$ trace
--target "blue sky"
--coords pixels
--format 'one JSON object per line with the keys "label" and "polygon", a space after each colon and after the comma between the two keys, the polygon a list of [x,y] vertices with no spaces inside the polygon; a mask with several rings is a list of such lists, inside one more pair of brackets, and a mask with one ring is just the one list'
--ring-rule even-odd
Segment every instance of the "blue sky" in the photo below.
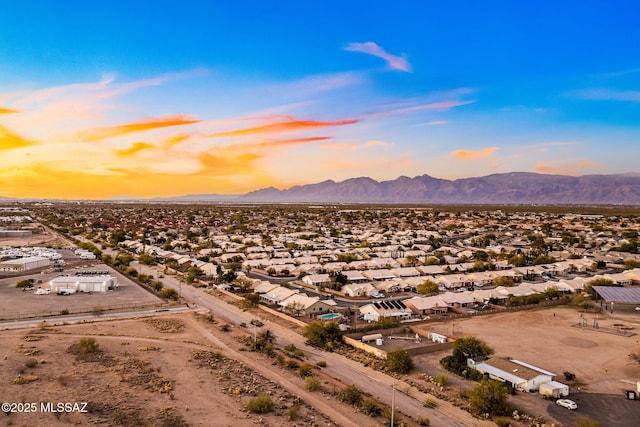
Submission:
{"label": "blue sky", "polygon": [[610,3],[589,1],[539,2],[322,2],[217,2],[213,1],[143,2],[24,1],[10,4],[0,18],[0,196],[17,197],[104,198],[123,195],[144,197],[196,193],[238,193],[268,186],[281,187],[361,176],[382,180],[425,174],[450,179],[515,171],[576,175],[638,172],[640,123],[640,31],[637,18],[640,7],[629,1]]}

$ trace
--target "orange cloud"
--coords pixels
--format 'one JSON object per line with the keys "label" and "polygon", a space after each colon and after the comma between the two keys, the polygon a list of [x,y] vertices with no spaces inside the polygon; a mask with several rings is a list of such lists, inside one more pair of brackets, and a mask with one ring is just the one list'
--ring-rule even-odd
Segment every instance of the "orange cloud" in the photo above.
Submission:
{"label": "orange cloud", "polygon": [[498,147],[489,147],[479,151],[461,150],[457,150],[451,153],[451,156],[460,160],[473,160],[484,159],[489,157],[493,155],[498,149]]}
{"label": "orange cloud", "polygon": [[37,144],[20,136],[13,133],[7,128],[3,126],[0,126],[0,150],[6,150],[24,147],[29,146]]}
{"label": "orange cloud", "polygon": [[178,116],[153,119],[116,126],[91,129],[79,133],[80,138],[87,141],[98,141],[137,132],[142,132],[159,128],[187,125],[200,122],[200,120],[189,118],[179,114]]}
{"label": "orange cloud", "polygon": [[180,134],[169,138],[166,141],[167,146],[172,147],[192,137],[192,135],[186,134]]}
{"label": "orange cloud", "polygon": [[204,136],[212,138],[229,137],[234,137],[258,134],[270,134],[292,132],[313,128],[339,126],[353,124],[358,121],[354,119],[344,119],[346,120],[331,121],[291,120],[283,122],[275,123],[259,126],[225,131],[206,135]]}
{"label": "orange cloud", "polygon": [[599,165],[599,163],[586,160],[579,160],[581,161],[570,162],[554,161],[538,163],[534,165],[535,170],[542,173],[560,175],[568,175],[572,176],[581,174],[584,169],[592,168]]}
{"label": "orange cloud", "polygon": [[135,142],[137,143],[133,143],[131,147],[127,149],[122,150],[118,150],[116,151],[118,155],[126,157],[131,156],[135,154],[140,151],[148,149],[154,148],[154,145],[148,143],[142,142]]}
{"label": "orange cloud", "polygon": [[6,114],[17,113],[20,111],[13,109],[11,109],[0,107],[0,114]]}

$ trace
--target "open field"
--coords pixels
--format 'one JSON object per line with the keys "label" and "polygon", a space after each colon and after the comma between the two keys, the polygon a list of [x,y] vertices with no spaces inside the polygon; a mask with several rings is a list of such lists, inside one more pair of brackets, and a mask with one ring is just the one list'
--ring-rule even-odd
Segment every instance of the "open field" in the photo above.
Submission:
{"label": "open field", "polygon": [[[527,409],[531,413],[555,417],[564,423],[570,424],[571,416],[580,415],[592,396],[605,396],[618,402],[621,410],[629,410],[628,419],[633,420],[640,416],[640,403],[632,401],[625,401],[622,390],[635,388],[635,382],[640,380],[640,364],[631,360],[627,355],[640,352],[640,315],[632,309],[612,315],[604,312],[598,314],[598,329],[592,328],[596,314],[585,312],[586,328],[579,327],[579,310],[571,307],[554,307],[551,308],[474,317],[446,322],[430,323],[423,326],[425,333],[431,331],[455,337],[474,336],[484,341],[494,348],[496,357],[509,357],[529,363],[557,374],[556,380],[570,385],[570,398],[578,398],[579,410],[569,414],[565,411],[560,411],[550,402],[535,394],[518,393],[513,399],[515,404]],[[446,351],[417,357],[416,361],[429,367],[434,371],[442,370],[437,361],[451,352]],[[604,425],[614,425],[601,418],[610,416],[607,411],[591,411],[590,416],[595,419],[602,419]],[[623,324],[632,327],[625,335],[618,333],[615,324]],[[566,381],[563,374],[566,370],[576,375],[576,381]]]}
{"label": "open field", "polygon": [[[303,379],[266,358],[260,363],[267,375],[255,371],[243,364],[243,358],[263,359],[254,353],[233,357],[230,348],[237,350],[244,346],[235,338],[247,333],[241,328],[221,333],[219,326],[193,313],[143,320],[132,320],[38,328],[32,331],[0,331],[2,346],[0,378],[2,402],[37,402],[40,409],[40,402],[87,402],[87,413],[13,413],[8,416],[13,425],[93,425],[97,424],[135,426],[237,426],[260,425],[268,426],[299,425],[334,426],[334,422],[315,408],[330,405],[329,411],[337,411],[358,425],[372,425],[372,419],[335,400],[324,397],[322,392],[309,393],[304,388]],[[274,406],[273,412],[253,415],[244,408],[252,398],[261,393],[270,393]],[[83,354],[73,347],[84,337],[93,337],[99,345],[100,352]],[[298,392],[292,393],[268,377],[274,374]]]}
{"label": "open field", "polygon": [[[119,287],[114,291],[103,293],[77,293],[72,295],[60,296],[55,294],[43,295],[34,295],[33,291],[23,291],[14,286],[18,281],[27,278],[33,278],[44,282],[39,286],[44,286],[52,278],[58,273],[40,274],[33,274],[17,277],[0,279],[0,318],[7,320],[27,317],[31,317],[45,313],[59,314],[62,310],[66,310],[70,313],[89,312],[99,309],[111,309],[154,305],[163,303],[163,300],[155,296],[134,283],[125,276],[104,264],[95,264],[87,269],[94,270],[109,270],[110,274],[117,277]],[[72,274],[76,269],[65,270],[65,273]]]}

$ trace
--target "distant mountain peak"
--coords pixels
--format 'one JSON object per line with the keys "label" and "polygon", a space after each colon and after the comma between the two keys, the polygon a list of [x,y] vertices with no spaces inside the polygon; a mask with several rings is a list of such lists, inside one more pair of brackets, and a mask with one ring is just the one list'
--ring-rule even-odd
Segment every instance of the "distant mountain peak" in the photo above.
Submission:
{"label": "distant mountain peak", "polygon": [[640,174],[634,173],[611,175],[588,175],[577,177],[571,176],[542,174],[529,172],[510,172],[478,177],[450,180],[431,177],[426,174],[414,177],[401,176],[393,180],[379,182],[369,177],[350,178],[340,182],[329,180],[314,184],[300,185],[282,190],[276,190],[272,188],[251,192],[239,197],[237,201],[256,202],[310,202],[325,203],[452,204],[609,204],[640,205]]}

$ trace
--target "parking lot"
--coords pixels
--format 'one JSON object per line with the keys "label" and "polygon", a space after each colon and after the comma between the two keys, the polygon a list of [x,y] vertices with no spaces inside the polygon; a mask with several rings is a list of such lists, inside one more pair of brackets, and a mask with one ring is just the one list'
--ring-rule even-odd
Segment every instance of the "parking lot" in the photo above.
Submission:
{"label": "parking lot", "polygon": [[[41,273],[27,274],[22,276],[0,279],[0,319],[7,320],[54,315],[58,315],[62,313],[72,313],[100,311],[112,309],[122,309],[149,306],[162,303],[162,300],[131,281],[130,279],[104,264],[90,263],[85,262],[81,266],[67,268],[61,273]],[[116,276],[118,285],[116,290],[103,293],[76,293],[69,295],[58,295],[54,293],[39,295],[34,294],[38,286],[46,289],[47,282],[58,275],[63,274],[73,275],[81,271],[98,272],[108,271],[111,276]],[[16,288],[16,283],[24,279],[34,279],[36,289],[27,291]],[[76,264],[69,252],[64,255],[68,265]]]}

